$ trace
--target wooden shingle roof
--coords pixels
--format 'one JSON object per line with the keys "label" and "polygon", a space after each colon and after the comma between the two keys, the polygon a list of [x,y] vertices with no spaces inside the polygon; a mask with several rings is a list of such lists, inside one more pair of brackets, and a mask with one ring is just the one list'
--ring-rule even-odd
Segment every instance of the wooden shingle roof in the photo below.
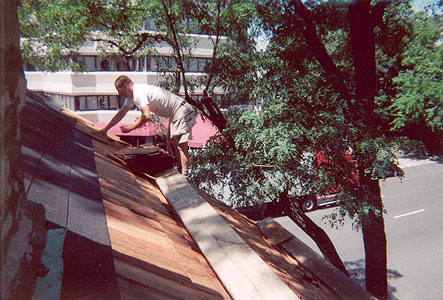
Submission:
{"label": "wooden shingle roof", "polygon": [[156,186],[146,177],[137,176],[126,167],[126,163],[113,154],[127,147],[125,143],[109,138],[93,138],[95,131],[88,122],[67,112],[63,114],[45,105],[43,97],[30,93],[21,114],[23,170],[27,195],[29,200],[42,204],[45,208],[48,232],[47,249],[42,260],[49,271],[37,284],[34,299],[207,299],[231,299],[178,217]]}
{"label": "wooden shingle roof", "polygon": [[99,177],[109,234],[113,252],[115,269],[122,299],[231,299],[223,287],[177,216],[157,187],[145,178],[138,177],[113,160],[109,159],[106,155],[111,155],[116,149],[99,141],[93,141],[96,158],[97,172]]}
{"label": "wooden shingle roof", "polygon": [[[119,290],[121,299],[231,299],[193,240],[172,208],[157,187],[149,177],[135,175],[128,167],[127,163],[114,154],[123,152],[127,145],[116,140],[104,138],[94,138],[92,142],[95,156],[95,160],[105,212]],[[87,120],[77,118],[76,128],[82,132],[95,137],[95,131]]]}
{"label": "wooden shingle roof", "polygon": [[[58,272],[59,284],[49,281],[38,284],[36,296],[44,299],[50,289],[51,294],[58,293],[60,299],[233,299],[233,289],[227,286],[226,274],[230,274],[225,264],[219,264],[207,256],[208,252],[220,246],[201,245],[192,231],[184,225],[181,214],[159,188],[154,177],[138,171],[119,154],[127,153],[129,145],[112,136],[104,137],[98,136],[92,123],[68,111],[59,112],[36,102],[44,100],[30,94],[31,99],[25,104],[26,122],[22,125],[24,134],[22,150],[24,161],[25,182],[29,200],[41,203],[45,206],[49,232],[54,229],[61,249],[62,269],[48,272]],[[244,244],[240,249],[248,248],[265,265],[290,293],[286,299],[322,299],[327,300],[342,299],[339,295],[312,272],[301,265],[290,255],[277,247],[262,233],[255,222],[209,196],[195,190],[213,209],[217,217],[222,219]],[[218,239],[206,239],[222,245],[225,241]],[[47,251],[52,255],[57,251],[49,247]],[[248,273],[248,267],[238,270]],[[221,268],[224,275],[216,273]],[[229,260],[233,256],[223,256]],[[230,249],[237,249],[235,244]]]}

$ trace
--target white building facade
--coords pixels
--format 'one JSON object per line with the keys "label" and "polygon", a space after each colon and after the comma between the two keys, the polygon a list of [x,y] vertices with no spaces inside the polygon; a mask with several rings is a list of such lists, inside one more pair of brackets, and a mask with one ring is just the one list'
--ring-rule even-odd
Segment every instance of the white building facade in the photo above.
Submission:
{"label": "white building facade", "polygon": [[[165,76],[172,75],[176,67],[170,46],[162,43],[157,45],[153,55],[142,57],[132,58],[128,60],[120,59],[109,60],[100,58],[96,42],[88,42],[80,50],[78,61],[84,64],[86,71],[82,73],[69,71],[49,72],[34,70],[32,66],[25,65],[25,73],[28,89],[33,91],[40,92],[50,97],[63,107],[76,113],[91,121],[99,127],[104,126],[122,106],[124,101],[118,94],[113,84],[115,79],[120,75],[127,75],[137,84],[150,84],[157,85],[163,80]],[[207,35],[191,34],[190,38],[194,39],[196,46],[191,57],[185,63],[186,77],[197,77],[201,75],[206,65],[211,62],[213,51],[213,38]],[[154,136],[158,133],[159,125],[150,124],[146,127],[126,134],[121,132],[118,125],[113,128],[109,132],[120,136],[125,140],[135,145],[152,142]],[[216,131],[208,121],[204,122],[199,116],[193,134],[196,140],[190,142],[190,147],[201,147],[209,136],[213,135]],[[129,112],[120,124],[132,123],[141,113],[135,110]],[[193,95],[199,97],[203,91],[197,89]],[[167,120],[162,120],[162,124],[167,127]],[[179,94],[184,95],[183,90]]]}

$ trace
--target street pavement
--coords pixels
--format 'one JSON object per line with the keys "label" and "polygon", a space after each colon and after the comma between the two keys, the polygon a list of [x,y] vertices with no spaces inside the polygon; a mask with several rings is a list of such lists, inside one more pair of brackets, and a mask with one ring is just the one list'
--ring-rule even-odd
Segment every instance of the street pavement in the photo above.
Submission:
{"label": "street pavement", "polygon": [[[405,179],[391,178],[381,183],[383,202],[388,213],[384,215],[388,246],[388,262],[389,292],[391,300],[443,300],[443,161],[425,160],[401,159],[400,164],[406,174]],[[333,212],[336,208],[324,208],[308,213],[309,217],[326,231],[333,242],[347,269],[357,283],[364,286],[365,266],[363,242],[361,232],[352,229],[352,220],[347,219],[343,227],[333,228],[323,217]],[[284,217],[275,219],[309,246],[316,251],[320,253],[316,244],[288,218]]]}

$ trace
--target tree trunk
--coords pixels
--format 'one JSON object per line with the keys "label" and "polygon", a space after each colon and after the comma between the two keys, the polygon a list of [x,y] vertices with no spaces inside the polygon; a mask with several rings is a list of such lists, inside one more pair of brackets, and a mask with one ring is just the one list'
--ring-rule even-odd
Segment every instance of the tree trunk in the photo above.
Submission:
{"label": "tree trunk", "polygon": [[[374,124],[377,117],[375,113],[376,75],[374,26],[382,16],[386,3],[373,9],[371,14],[371,0],[354,0],[350,5],[348,14],[349,20],[351,41],[355,72],[355,93],[356,103],[354,107],[355,115],[354,121],[361,128],[359,142],[373,141],[380,134]],[[365,161],[357,161],[359,174],[359,184],[365,194],[370,208],[368,213],[360,216],[362,223],[362,229],[366,261],[366,289],[376,297],[383,300],[388,298],[386,233],[385,232],[383,214],[383,208],[378,180],[372,180],[365,170],[371,167],[367,162],[375,161],[377,155],[374,149],[369,151],[355,157],[365,157]]]}
{"label": "tree trunk", "polygon": [[19,42],[19,30],[17,14],[17,7],[20,1],[10,0],[0,1],[0,69],[0,85],[1,89],[0,102],[0,175],[1,184],[0,209],[1,230],[0,251],[0,299],[31,299],[36,279],[42,269],[40,259],[45,241],[45,227],[44,208],[40,205],[27,201],[24,192],[23,180],[20,171],[21,158],[19,124],[19,117],[20,109],[25,100],[26,90],[26,83],[23,70]]}
{"label": "tree trunk", "polygon": [[353,2],[350,6],[348,14],[349,18],[350,31],[352,51],[354,63],[355,91],[355,97],[357,101],[357,105],[360,107],[366,106],[362,109],[357,108],[359,112],[364,112],[364,115],[369,119],[373,114],[375,106],[374,98],[376,93],[376,74],[375,51],[375,45],[373,21],[370,12],[371,7],[370,0],[358,0]]}
{"label": "tree trunk", "polygon": [[287,196],[287,192],[280,195],[280,200],[282,204],[282,209],[288,217],[303,230],[306,234],[310,236],[317,245],[322,253],[325,259],[327,260],[339,270],[343,272],[345,275],[349,276],[344,265],[335,248],[332,242],[322,228],[318,226],[299,208],[293,203],[290,200]]}
{"label": "tree trunk", "polygon": [[221,133],[226,127],[226,119],[223,114],[215,103],[212,98],[208,97],[203,97],[202,102],[209,114],[210,119],[213,123],[218,129]]}
{"label": "tree trunk", "polygon": [[381,300],[388,300],[387,265],[387,245],[383,214],[383,207],[379,182],[377,181],[366,178],[366,183],[364,184],[368,187],[369,203],[377,211],[371,210],[362,220],[362,229],[365,253],[366,265],[366,290],[376,297]]}

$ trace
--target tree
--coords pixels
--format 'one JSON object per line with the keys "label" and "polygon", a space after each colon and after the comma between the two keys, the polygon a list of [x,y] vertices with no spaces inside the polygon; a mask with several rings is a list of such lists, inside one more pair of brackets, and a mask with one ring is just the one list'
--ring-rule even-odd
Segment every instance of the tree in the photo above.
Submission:
{"label": "tree", "polygon": [[[261,75],[255,89],[251,89],[251,98],[258,97],[261,110],[257,112],[245,112],[236,120],[230,119],[225,134],[232,136],[235,142],[235,151],[221,138],[216,138],[213,145],[197,156],[196,179],[204,182],[199,186],[204,189],[217,182],[224,186],[231,186],[234,200],[238,206],[248,199],[259,201],[270,200],[288,204],[287,198],[292,195],[321,194],[333,187],[339,187],[340,207],[338,213],[330,217],[336,222],[342,222],[345,215],[355,218],[355,225],[362,230],[365,248],[366,266],[366,289],[380,299],[387,299],[387,271],[386,238],[384,229],[383,210],[379,181],[393,174],[401,176],[394,150],[406,144],[407,139],[397,137],[391,130],[390,121],[392,116],[385,110],[392,102],[396,92],[392,79],[397,75],[401,66],[401,55],[406,45],[402,42],[409,32],[407,18],[410,13],[410,1],[379,1],[372,6],[370,1],[353,1],[349,5],[343,2],[295,1],[281,2],[265,1],[259,8],[265,28],[272,33],[271,42],[265,54],[259,57],[260,62],[256,70]],[[291,214],[298,209],[293,207],[287,214]]]}
{"label": "tree", "polygon": [[436,153],[440,151],[443,144],[443,140],[442,136],[443,130],[443,47],[441,43],[441,35],[443,23],[440,15],[429,16],[424,11],[416,14],[412,17],[413,31],[410,42],[406,50],[403,54],[402,65],[402,69],[394,81],[398,88],[398,92],[395,99],[390,107],[394,116],[392,123],[395,130],[403,131],[406,134],[412,134],[418,131],[422,133],[416,138],[421,138],[427,145],[431,152]]}
{"label": "tree", "polygon": [[45,238],[45,219],[44,208],[40,205],[27,200],[24,191],[23,179],[20,172],[21,160],[19,120],[20,110],[25,101],[26,89],[26,81],[24,77],[20,52],[17,12],[18,1],[8,0],[0,2],[0,20],[1,24],[0,43],[1,93],[0,106],[0,157],[1,182],[0,215],[1,225],[0,256],[0,299],[31,299],[37,276],[42,271],[40,258],[43,251]]}

